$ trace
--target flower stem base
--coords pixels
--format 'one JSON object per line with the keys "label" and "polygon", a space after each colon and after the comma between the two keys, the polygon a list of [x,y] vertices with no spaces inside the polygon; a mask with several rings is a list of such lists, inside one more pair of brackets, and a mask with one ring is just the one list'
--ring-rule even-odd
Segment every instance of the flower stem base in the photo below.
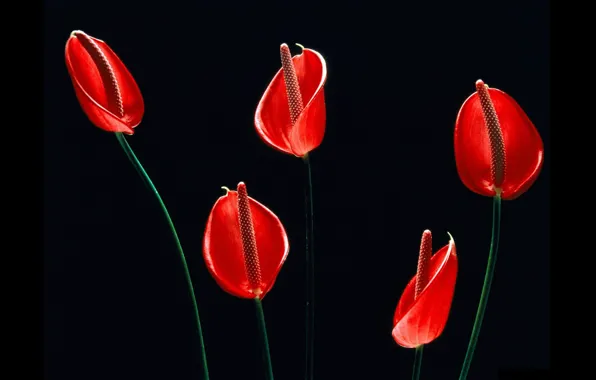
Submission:
{"label": "flower stem base", "polygon": [[272,380],[274,379],[273,375],[271,358],[265,320],[264,313],[261,300],[257,297],[255,300],[257,316],[260,334],[262,343],[263,357],[266,367],[267,376],[267,380]]}
{"label": "flower stem base", "polygon": [[501,212],[501,201],[500,192],[497,193],[493,200],[492,234],[488,260],[485,277],[477,312],[470,340],[460,375],[459,380],[466,380],[477,343],[481,327],[485,313],[496,264],[497,255],[499,243]]}
{"label": "flower stem base", "polygon": [[166,218],[176,244],[184,271],[185,278],[187,283],[193,306],[201,351],[203,375],[203,380],[209,380],[209,375],[207,363],[206,354],[201,324],[195,293],[186,259],[178,235],[168,211],[159,193],[146,172],[122,133],[118,132],[115,134],[121,146],[132,164],[148,188],[156,197]]}

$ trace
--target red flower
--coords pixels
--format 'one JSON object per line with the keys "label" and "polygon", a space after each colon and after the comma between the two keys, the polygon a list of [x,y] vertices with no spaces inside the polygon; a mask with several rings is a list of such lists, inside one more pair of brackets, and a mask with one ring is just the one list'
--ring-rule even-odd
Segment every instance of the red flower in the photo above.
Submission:
{"label": "red flower", "polygon": [[109,132],[121,132],[132,135],[135,127],[141,122],[144,112],[144,102],[140,91],[133,77],[122,62],[106,43],[90,36],[81,31],[73,31],[66,44],[65,53],[66,64],[80,104],[87,116],[94,125]]}
{"label": "red flower", "polygon": [[316,51],[302,47],[302,54],[292,57],[287,44],[282,44],[280,48],[281,53],[282,67],[277,73],[265,91],[258,105],[255,116],[255,125],[258,134],[267,144],[283,152],[297,156],[302,157],[320,145],[324,137],[326,112],[323,87],[327,76],[326,62],[322,56]]}
{"label": "red flower", "polygon": [[252,299],[258,297],[262,299],[272,287],[289,251],[288,239],[283,226],[277,216],[263,205],[252,198],[248,197],[245,184],[240,182],[237,188],[237,192],[226,189],[226,194],[218,199],[211,212],[207,224],[203,244],[203,254],[209,271],[223,290],[238,297]]}
{"label": "red flower", "polygon": [[401,347],[412,348],[434,341],[442,332],[446,324],[450,310],[454,292],[458,266],[455,244],[452,236],[448,244],[432,256],[432,239],[431,232],[427,230],[423,233],[420,251],[417,274],[407,285],[399,301],[394,315],[392,336]]}
{"label": "red flower", "polygon": [[476,193],[491,197],[500,192],[502,198],[508,200],[515,199],[530,188],[536,179],[542,167],[544,150],[540,135],[528,117],[514,99],[502,91],[494,88],[489,88],[479,79],[476,83],[477,92],[468,97],[462,106],[457,117],[455,128],[455,156],[458,173],[465,186]]}

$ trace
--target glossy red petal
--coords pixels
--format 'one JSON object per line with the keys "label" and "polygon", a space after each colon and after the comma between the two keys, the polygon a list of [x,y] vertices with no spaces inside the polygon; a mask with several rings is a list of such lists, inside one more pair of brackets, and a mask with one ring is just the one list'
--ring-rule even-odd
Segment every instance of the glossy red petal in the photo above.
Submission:
{"label": "glossy red petal", "polygon": [[415,295],[416,276],[412,278],[406,287],[400,299],[394,315],[392,336],[399,345],[408,348],[413,348],[423,344],[430,343],[442,333],[448,318],[453,298],[458,266],[455,244],[452,240],[449,244],[440,249],[431,259],[429,270],[431,278],[428,284],[417,299],[414,299]]}
{"label": "glossy red petal", "polygon": [[101,40],[89,36],[97,45],[104,55],[114,71],[122,99],[124,116],[120,117],[109,111],[106,91],[97,66],[92,59],[77,37],[72,35],[67,42],[65,50],[65,57],[67,68],[74,86],[76,95],[84,111],[94,125],[109,132],[122,132],[133,135],[133,129],[141,122],[144,112],[144,102],[139,88],[131,74],[116,54]]}
{"label": "glossy red petal", "polygon": [[[503,199],[514,199],[526,191],[535,181],[542,167],[544,151],[542,139],[531,121],[515,100],[502,91],[494,88],[488,90],[500,123],[504,141],[506,162],[505,177],[501,187]],[[488,132],[485,126],[479,96],[475,92],[465,101],[460,110],[456,121],[455,132],[455,156],[458,173],[464,184],[471,190],[479,194],[487,196],[495,196],[491,175],[491,159]]]}
{"label": "glossy red petal", "polygon": [[[203,255],[208,268],[211,274],[220,286],[227,292],[237,297],[254,299],[255,295],[248,280],[245,268],[240,228],[238,217],[238,197],[236,191],[228,191],[228,193],[217,200],[210,214],[206,228],[203,243]],[[260,287],[262,291],[261,300],[272,287],[289,251],[289,245],[286,233],[283,226],[277,216],[259,202],[249,197],[261,273],[261,282]]]}
{"label": "glossy red petal", "polygon": [[258,105],[255,116],[255,126],[258,134],[267,144],[283,152],[301,157],[319,146],[323,139],[325,131],[326,112],[323,87],[325,83],[327,75],[326,63],[323,57],[316,51],[309,49],[303,49],[303,53],[292,58],[305,107],[295,124],[291,123],[288,101],[283,74],[281,68],[277,73],[267,88]]}

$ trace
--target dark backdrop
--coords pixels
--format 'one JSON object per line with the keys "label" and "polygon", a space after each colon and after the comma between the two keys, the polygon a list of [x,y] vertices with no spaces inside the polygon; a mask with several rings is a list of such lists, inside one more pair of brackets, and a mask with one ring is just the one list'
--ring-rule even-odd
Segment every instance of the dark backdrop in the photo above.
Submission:
{"label": "dark backdrop", "polygon": [[46,377],[50,380],[135,379],[198,379],[200,371],[192,311],[175,246],[156,201],[143,184],[112,135],[92,126],[78,105],[64,62],[64,46],[71,30],[80,29],[107,42],[128,67],[139,84],[146,103],[145,119],[128,140],[151,176],[169,208],[186,252],[199,301],[212,379],[264,379],[253,303],[225,294],[207,272],[200,250],[206,219],[223,186],[234,187],[240,180],[247,183],[249,193],[276,213],[287,228],[291,252],[264,304],[276,379],[302,379],[304,340],[304,204],[305,168],[300,159],[270,149],[257,137],[253,122],[255,108],[270,79],[280,67],[279,44],[286,41],[296,55],[296,42],[319,51],[328,61],[328,80],[325,88],[328,120],[324,143],[313,152],[316,268],[316,379],[409,379],[414,351],[398,347],[391,337],[393,311],[406,283],[415,273],[421,233],[425,228],[433,231],[435,251],[448,242],[448,230],[456,240],[460,264],[451,315],[443,335],[425,348],[422,379],[456,379],[464,357],[482,285],[490,238],[491,199],[472,193],[459,181],[452,151],[455,115],[479,78],[513,96],[532,119],[545,142],[546,162],[536,184],[518,200],[503,203],[502,237],[494,285],[469,379],[496,379],[498,369],[549,369],[549,185],[550,181],[549,58],[548,2],[394,5],[390,8],[294,4],[283,7],[219,6],[203,1],[146,2],[46,0],[44,14],[44,274],[44,328]]}

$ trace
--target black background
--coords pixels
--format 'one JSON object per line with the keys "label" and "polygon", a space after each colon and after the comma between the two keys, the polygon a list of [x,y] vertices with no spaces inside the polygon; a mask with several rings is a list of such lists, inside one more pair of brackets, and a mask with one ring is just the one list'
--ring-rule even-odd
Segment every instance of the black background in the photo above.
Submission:
{"label": "black background", "polygon": [[491,200],[465,189],[457,174],[453,154],[453,129],[456,113],[479,79],[514,96],[536,126],[545,143],[545,165],[533,188],[513,202],[504,201],[499,259],[489,305],[469,379],[494,379],[499,369],[544,369],[550,367],[549,307],[550,125],[549,2],[399,5],[392,8],[295,4],[275,7],[225,6],[209,2],[80,2],[66,0],[44,2],[44,348],[46,379],[198,379],[200,368],[192,311],[174,244],[159,207],[126,158],[113,135],[92,126],[78,105],[64,62],[64,46],[72,30],[78,29],[107,42],[126,64],[140,86],[146,105],[145,119],[128,140],[156,184],[176,224],[195,282],[212,379],[264,379],[253,304],[224,293],[207,272],[200,250],[206,219],[223,186],[233,187],[244,180],[250,194],[275,212],[285,225],[292,249],[272,292],[263,300],[276,379],[299,379],[303,377],[304,327],[304,202],[305,168],[300,159],[271,150],[258,138],[253,125],[254,110],[266,86],[280,66],[279,44],[286,41],[296,55],[295,42],[319,51],[327,60],[327,131],[322,145],[311,153],[314,187],[316,272],[316,379],[410,378],[414,351],[398,347],[391,337],[393,311],[406,283],[415,273],[421,233],[426,228],[433,232],[435,251],[448,242],[447,230],[455,237],[459,259],[458,280],[450,318],[443,335],[425,348],[422,379],[456,379],[463,361],[480,294],[490,239]]}

